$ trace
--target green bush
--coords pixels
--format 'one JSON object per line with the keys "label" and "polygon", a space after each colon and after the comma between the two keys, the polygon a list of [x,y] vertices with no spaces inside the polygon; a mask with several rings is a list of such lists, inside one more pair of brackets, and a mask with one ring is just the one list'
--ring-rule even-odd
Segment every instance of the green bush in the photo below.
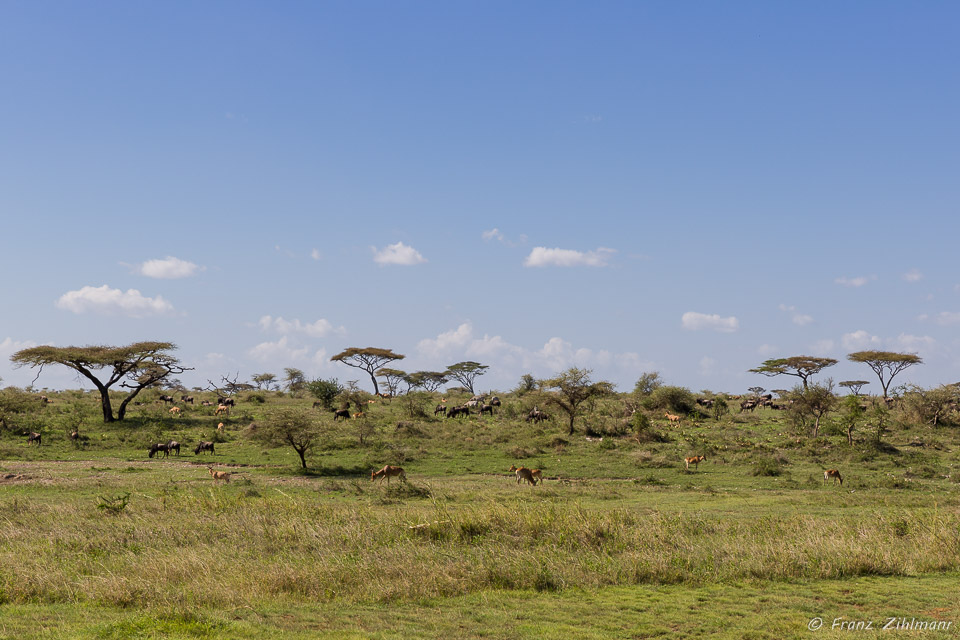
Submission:
{"label": "green bush", "polygon": [[667,411],[685,415],[691,413],[696,407],[695,395],[689,390],[683,387],[671,386],[662,386],[653,390],[642,402],[642,406],[648,410]]}

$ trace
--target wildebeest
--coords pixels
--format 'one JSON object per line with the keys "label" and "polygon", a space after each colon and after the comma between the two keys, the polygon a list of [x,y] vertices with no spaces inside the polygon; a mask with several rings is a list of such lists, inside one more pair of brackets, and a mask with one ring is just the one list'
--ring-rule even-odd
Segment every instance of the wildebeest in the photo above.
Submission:
{"label": "wildebeest", "polygon": [[448,409],[446,416],[448,418],[454,418],[462,416],[470,416],[470,411],[468,406],[465,405],[461,406],[455,407]]}
{"label": "wildebeest", "polygon": [[182,402],[192,404],[194,404],[194,396],[182,395],[181,398]]}
{"label": "wildebeest", "polygon": [[218,404],[223,405],[230,407],[235,406],[235,399],[233,398],[223,397],[218,399]]}
{"label": "wildebeest", "polygon": [[29,444],[35,441],[39,447],[41,444],[41,433],[31,432],[28,436],[27,443]]}
{"label": "wildebeest", "polygon": [[211,401],[202,401],[201,404],[203,406],[214,406],[214,403]]}
{"label": "wildebeest", "polygon": [[484,413],[489,413],[492,417],[494,406],[491,404],[483,404],[480,408],[480,413],[481,417]]}
{"label": "wildebeest", "polygon": [[199,455],[203,451],[208,451],[215,456],[214,443],[212,442],[201,441],[197,446],[194,451],[195,455]]}
{"label": "wildebeest", "polygon": [[153,458],[157,454],[162,451],[164,453],[164,457],[168,457],[169,453],[168,445],[165,443],[154,443],[148,451],[148,457]]}
{"label": "wildebeest", "polygon": [[711,409],[713,407],[714,401],[713,399],[698,398],[696,401],[698,405],[699,405],[707,409]]}
{"label": "wildebeest", "polygon": [[312,408],[315,409],[322,407],[322,403],[323,402],[317,401],[313,403]]}
{"label": "wildebeest", "polygon": [[535,407],[527,414],[526,421],[531,422],[541,422],[545,420],[549,419],[549,415]]}
{"label": "wildebeest", "polygon": [[350,419],[350,413],[349,409],[344,409],[342,410],[334,410],[334,421],[341,419]]}
{"label": "wildebeest", "polygon": [[175,402],[175,398],[172,396],[165,395],[161,395],[159,398],[160,401],[168,403],[172,403],[171,404]]}
{"label": "wildebeest", "polygon": [[180,452],[181,443],[174,440],[170,440],[166,445],[168,453],[176,450],[176,455],[179,456]]}
{"label": "wildebeest", "polygon": [[447,412],[447,408],[445,405],[439,404],[438,404],[435,409],[434,415],[436,416],[439,414],[443,414],[444,416]]}
{"label": "wildebeest", "polygon": [[481,405],[482,404],[482,400],[470,399],[472,400],[467,401],[463,406],[467,407],[468,408],[473,408]]}
{"label": "wildebeest", "polygon": [[500,407],[502,404],[500,399],[496,396],[493,396],[490,401],[490,405],[491,405],[495,407]]}
{"label": "wildebeest", "polygon": [[78,440],[79,438],[79,434],[78,430],[74,429],[69,435],[70,439],[74,441]]}

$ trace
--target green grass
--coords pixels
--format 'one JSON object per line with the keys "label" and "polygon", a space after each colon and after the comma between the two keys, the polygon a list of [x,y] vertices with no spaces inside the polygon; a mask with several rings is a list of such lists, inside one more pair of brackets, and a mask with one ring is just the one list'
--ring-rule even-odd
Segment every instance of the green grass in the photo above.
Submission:
{"label": "green grass", "polygon": [[[159,404],[137,408],[126,422],[102,425],[92,397],[53,393],[53,404],[9,420],[15,426],[0,436],[0,638],[439,637],[809,637],[808,618],[957,615],[956,577],[960,574],[960,435],[952,428],[898,424],[878,448],[866,434],[851,447],[829,423],[816,441],[794,429],[780,412],[764,411],[672,427],[654,418],[655,437],[640,442],[623,434],[620,401],[600,403],[571,436],[559,422],[527,425],[519,400],[503,396],[510,410],[484,420],[413,420],[414,428],[395,429],[404,416],[400,402],[369,405],[373,431],[361,446],[352,425],[317,412],[325,434],[304,472],[293,449],[268,448],[247,439],[246,427],[279,406],[311,404],[309,400],[269,395],[267,404],[240,403],[218,435],[212,409],[190,408],[176,421]],[[371,484],[369,471],[388,463],[405,466],[410,483]],[[147,459],[148,444],[173,438],[184,443],[181,457]],[[511,463],[545,470],[541,486],[517,486]],[[44,445],[28,446],[19,431],[43,424]],[[192,454],[195,441],[217,438],[217,456]],[[213,484],[207,465],[235,472],[231,484]],[[823,485],[823,468],[841,468],[844,486]],[[706,454],[698,470],[685,470],[683,457]],[[86,442],[75,444],[66,435],[79,421]],[[585,439],[583,428],[605,434],[603,441]],[[816,637],[842,637],[826,629]]]}

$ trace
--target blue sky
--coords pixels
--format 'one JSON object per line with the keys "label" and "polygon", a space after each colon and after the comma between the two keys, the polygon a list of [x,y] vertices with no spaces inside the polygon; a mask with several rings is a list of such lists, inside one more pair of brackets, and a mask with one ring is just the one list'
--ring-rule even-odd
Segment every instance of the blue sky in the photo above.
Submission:
{"label": "blue sky", "polygon": [[[5,384],[26,385],[34,372],[11,369],[9,354],[34,344],[115,344],[157,339],[178,343],[189,386],[239,372],[242,378],[295,366],[314,376],[356,379],[358,373],[328,359],[347,346],[380,346],[406,354],[404,370],[437,369],[468,358],[491,366],[480,387],[510,389],[527,371],[541,378],[576,364],[628,391],[642,372],[656,370],[671,384],[731,392],[788,385],[746,372],[768,358],[805,354],[841,359],[829,372],[837,380],[872,379],[867,367],[845,362],[846,353],[867,348],[920,353],[925,362],[897,378],[927,386],[960,381],[960,273],[957,268],[960,81],[959,7],[952,3],[422,2],[6,3],[0,6],[0,210],[4,224],[0,252],[5,312],[0,321],[0,372]],[[51,388],[80,386],[66,370],[48,370],[37,383]]]}

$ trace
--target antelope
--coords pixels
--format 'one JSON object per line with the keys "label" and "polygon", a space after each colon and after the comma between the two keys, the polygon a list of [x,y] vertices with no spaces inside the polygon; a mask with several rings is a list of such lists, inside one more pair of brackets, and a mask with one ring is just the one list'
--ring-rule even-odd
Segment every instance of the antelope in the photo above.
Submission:
{"label": "antelope", "polygon": [[537,482],[532,471],[522,466],[519,468],[512,464],[510,470],[516,472],[517,482],[518,486],[523,480],[536,487]]}
{"label": "antelope", "polygon": [[170,414],[179,416],[181,412],[181,408],[175,406],[171,408],[170,407],[169,412]]}
{"label": "antelope", "polygon": [[228,472],[214,470],[213,468],[208,466],[208,470],[214,481],[220,480],[224,480],[229,484],[232,473]]}
{"label": "antelope", "polygon": [[353,414],[353,418],[357,419],[366,417],[364,416],[366,415],[362,412],[358,412],[358,413]]}
{"label": "antelope", "polygon": [[407,481],[404,469],[398,466],[385,465],[383,468],[378,471],[371,472],[371,481],[378,480],[382,481],[385,476],[387,478],[388,486],[390,483],[390,478],[393,476],[399,476],[402,481]]}
{"label": "antelope", "polygon": [[834,478],[834,482],[835,486],[838,480],[841,486],[842,486],[843,481],[839,470],[836,469],[824,470],[824,484],[830,478]]}
{"label": "antelope", "polygon": [[672,423],[680,424],[681,417],[682,416],[665,413],[665,417]]}
{"label": "antelope", "polygon": [[705,461],[705,456],[699,455],[701,456],[697,456],[689,457],[685,458],[686,469],[689,470],[689,465],[694,464],[696,470],[699,463]]}
{"label": "antelope", "polygon": [[220,422],[217,427],[217,431],[221,433],[224,431],[224,423]]}
{"label": "antelope", "polygon": [[224,413],[229,416],[229,409],[227,405],[221,404],[220,403],[215,411],[215,415],[220,415],[218,414]]}
{"label": "antelope", "polygon": [[542,470],[540,469],[534,469],[531,471],[531,475],[535,478],[542,484],[543,480],[542,475]]}

